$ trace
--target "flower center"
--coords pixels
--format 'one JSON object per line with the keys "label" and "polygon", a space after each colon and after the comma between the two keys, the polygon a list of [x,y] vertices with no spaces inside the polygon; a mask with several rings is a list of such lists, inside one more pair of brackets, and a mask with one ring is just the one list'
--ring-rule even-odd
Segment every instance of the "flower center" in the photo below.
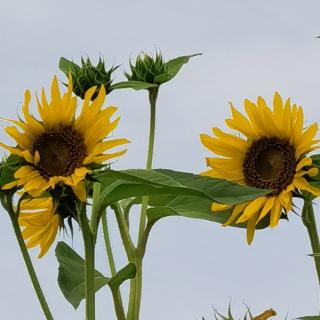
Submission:
{"label": "flower center", "polygon": [[252,143],[252,144],[246,154],[243,164],[243,172],[246,184],[257,188],[274,190],[271,194],[272,196],[278,194],[290,184],[292,183],[296,170],[295,148],[286,141],[275,137],[273,138],[262,138]]}
{"label": "flower center", "polygon": [[65,126],[61,125],[56,129],[45,133],[38,137],[33,146],[33,152],[39,151],[40,156],[40,160],[37,167],[43,177],[48,178],[55,176],[68,176],[72,174],[76,168],[81,167],[84,159],[86,156],[86,150],[83,137],[70,126]]}

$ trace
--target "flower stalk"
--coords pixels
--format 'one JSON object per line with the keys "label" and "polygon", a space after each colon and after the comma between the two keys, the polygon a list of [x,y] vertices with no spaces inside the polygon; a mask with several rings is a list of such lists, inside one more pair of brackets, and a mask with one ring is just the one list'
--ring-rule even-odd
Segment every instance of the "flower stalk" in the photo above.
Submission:
{"label": "flower stalk", "polygon": [[9,214],[14,231],[15,235],[27,269],[32,283],[42,309],[45,316],[47,320],[52,320],[54,319],[48,305],[35,271],[30,257],[24,241],[18,221],[18,214],[14,210],[12,204],[12,197],[7,197],[4,207]]}
{"label": "flower stalk", "polygon": [[313,256],[317,273],[319,285],[320,285],[320,243],[316,224],[313,207],[312,202],[312,201],[309,197],[304,200],[304,204],[302,212],[302,220],[304,224],[307,229],[312,249]]}
{"label": "flower stalk", "polygon": [[95,241],[93,233],[91,231],[89,223],[87,219],[86,213],[86,209],[85,204],[82,204],[80,210],[79,214],[79,218],[83,239],[84,243],[85,257],[85,287],[86,309],[86,320],[95,320],[95,299],[94,280],[95,246]]}
{"label": "flower stalk", "polygon": [[[139,318],[142,290],[142,263],[149,231],[147,231],[147,236],[145,236],[146,230],[146,219],[147,221],[146,213],[148,205],[148,197],[142,197],[141,211],[139,228],[138,241],[138,245],[134,255],[135,262],[136,268],[136,277],[131,280],[130,287],[130,292],[128,314],[128,320],[138,320]],[[147,154],[146,169],[151,169],[152,167],[155,134],[156,112],[156,104],[158,95],[159,87],[155,88],[149,89],[150,117],[149,134],[148,152]],[[140,244],[141,244],[142,242],[142,248]]]}

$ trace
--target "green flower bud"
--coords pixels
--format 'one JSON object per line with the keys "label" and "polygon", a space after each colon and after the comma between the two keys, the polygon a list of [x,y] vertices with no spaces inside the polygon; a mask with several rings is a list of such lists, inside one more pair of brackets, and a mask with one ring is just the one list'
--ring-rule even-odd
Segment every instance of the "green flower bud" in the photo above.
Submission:
{"label": "green flower bud", "polygon": [[188,62],[190,58],[200,54],[196,54],[188,56],[182,56],[165,62],[160,52],[157,52],[155,57],[153,57],[144,52],[143,52],[136,58],[135,65],[130,60],[129,65],[130,63],[131,74],[125,71],[125,75],[128,81],[137,81],[160,86],[162,84],[169,81],[176,75],[183,65]]}
{"label": "green flower bud", "polygon": [[108,70],[105,69],[105,65],[104,61],[100,57],[98,63],[95,67],[91,62],[90,59],[85,60],[81,57],[81,67],[73,62],[61,57],[59,64],[60,70],[64,72],[68,78],[69,72],[70,72],[72,77],[73,83],[73,91],[75,94],[83,99],[87,90],[93,86],[97,86],[97,89],[95,93],[92,98],[92,100],[95,99],[99,91],[99,88],[103,85],[105,88],[108,95],[112,90],[111,86],[112,82],[112,74],[119,66],[112,67]]}

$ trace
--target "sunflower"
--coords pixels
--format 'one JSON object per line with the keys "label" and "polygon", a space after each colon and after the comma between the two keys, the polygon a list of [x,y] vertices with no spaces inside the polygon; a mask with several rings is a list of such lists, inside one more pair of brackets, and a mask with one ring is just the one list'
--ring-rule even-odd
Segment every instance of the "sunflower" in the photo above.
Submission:
{"label": "sunflower", "polygon": [[40,246],[40,253],[38,258],[42,258],[47,253],[55,238],[60,227],[62,227],[62,220],[57,209],[58,207],[50,196],[49,198],[40,198],[26,199],[21,202],[20,212],[18,220],[19,224],[23,229],[22,234],[28,249],[38,246]]}
{"label": "sunflower", "polygon": [[93,165],[101,163],[124,154],[126,150],[105,154],[104,152],[110,149],[129,142],[127,139],[109,139],[105,140],[116,127],[119,121],[119,117],[112,121],[111,117],[118,108],[112,106],[102,109],[106,94],[104,86],[100,88],[97,97],[90,102],[97,88],[93,87],[86,91],[80,114],[76,118],[77,104],[77,98],[72,95],[72,80],[70,76],[67,92],[61,95],[58,84],[58,78],[54,76],[51,87],[51,101],[48,102],[44,89],[42,89],[41,100],[37,97],[38,112],[41,120],[36,119],[29,111],[31,95],[28,89],[25,93],[22,111],[24,119],[14,120],[7,120],[15,125],[4,128],[7,132],[18,144],[14,147],[1,143],[0,145],[8,150],[12,154],[16,154],[24,159],[24,164],[13,174],[16,180],[4,186],[3,189],[10,189],[14,187],[21,187],[33,197],[38,197],[45,191],[60,183],[70,186],[81,202],[86,200],[86,192],[84,181],[87,174],[91,172]]}
{"label": "sunflower", "polygon": [[312,166],[312,159],[307,157],[306,154],[318,148],[317,144],[319,140],[314,139],[318,129],[316,122],[304,129],[304,117],[302,107],[295,104],[291,105],[290,98],[283,102],[280,95],[276,92],[273,101],[273,110],[269,108],[262,97],[258,97],[256,104],[246,99],[244,103],[248,118],[241,113],[230,103],[232,118],[225,120],[228,127],[239,132],[245,137],[224,132],[218,128],[212,128],[213,136],[201,133],[201,140],[204,146],[222,158],[207,158],[207,165],[212,168],[201,175],[217,178],[224,179],[243,185],[272,190],[270,194],[259,197],[254,200],[232,206],[217,203],[213,203],[211,208],[213,212],[226,210],[231,208],[232,212],[230,218],[226,221],[225,226],[235,223],[247,223],[247,240],[248,244],[252,243],[256,225],[269,214],[271,228],[277,226],[282,213],[287,214],[292,208],[292,197],[299,189],[307,191],[316,196],[320,196],[320,190],[314,187],[308,183],[307,176],[314,176],[318,173],[318,169]]}

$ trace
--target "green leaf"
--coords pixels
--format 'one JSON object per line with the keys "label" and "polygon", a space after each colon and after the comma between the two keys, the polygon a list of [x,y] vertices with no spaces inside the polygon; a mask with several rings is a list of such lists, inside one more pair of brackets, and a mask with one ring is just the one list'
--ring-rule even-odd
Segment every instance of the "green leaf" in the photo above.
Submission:
{"label": "green leaf", "polygon": [[112,290],[117,289],[118,289],[123,282],[129,279],[131,279],[135,277],[136,273],[136,267],[134,263],[129,263],[128,265],[123,268],[119,271],[117,273],[113,278],[111,278],[108,284],[109,286]]}
{"label": "green leaf", "polygon": [[76,71],[81,69],[78,65],[71,61],[63,57],[61,57],[59,63],[59,68],[68,78],[69,72],[70,72],[74,74]]}
{"label": "green leaf", "polygon": [[189,62],[190,58],[197,56],[202,55],[201,53],[199,53],[195,54],[186,56],[181,56],[168,61],[166,64],[166,69],[167,73],[172,74],[171,80],[176,74],[177,74],[183,65]]}
{"label": "green leaf", "polygon": [[145,195],[165,195],[163,194],[196,196],[209,200],[232,205],[254,199],[260,196],[268,194],[271,191],[238,185],[225,180],[215,179],[194,174],[163,169],[151,170],[133,169],[118,171],[110,170],[94,174],[94,178],[100,181],[104,186],[101,193],[101,205],[107,205],[113,202],[132,197],[137,197]]}
{"label": "green leaf", "polygon": [[[232,209],[227,210],[214,213],[211,210],[212,201],[198,197],[186,196],[150,196],[148,199],[149,208],[147,210],[147,215],[149,223],[153,223],[161,218],[171,216],[177,216],[205,220],[219,223],[220,224],[224,224],[231,215]],[[269,217],[265,217],[256,227],[256,229],[261,229],[267,227],[269,224]],[[246,223],[237,224],[235,223],[230,226],[241,228],[246,228]]]}
{"label": "green leaf", "polygon": [[111,85],[110,90],[123,89],[130,88],[135,90],[150,89],[148,88],[158,87],[158,85],[154,84],[152,84],[140,81],[123,81],[125,82],[121,82]]}
{"label": "green leaf", "polygon": [[[58,279],[58,283],[61,290],[63,294],[67,301],[71,303],[76,310],[80,303],[85,297],[85,262],[83,258],[79,256],[76,252],[65,243],[63,242],[59,242],[56,247],[56,256],[59,264]],[[107,284],[111,280],[95,269],[94,282],[96,292]]]}
{"label": "green leaf", "polygon": [[320,320],[320,316],[318,315],[314,315],[316,316],[304,316],[296,318],[298,320]]}

